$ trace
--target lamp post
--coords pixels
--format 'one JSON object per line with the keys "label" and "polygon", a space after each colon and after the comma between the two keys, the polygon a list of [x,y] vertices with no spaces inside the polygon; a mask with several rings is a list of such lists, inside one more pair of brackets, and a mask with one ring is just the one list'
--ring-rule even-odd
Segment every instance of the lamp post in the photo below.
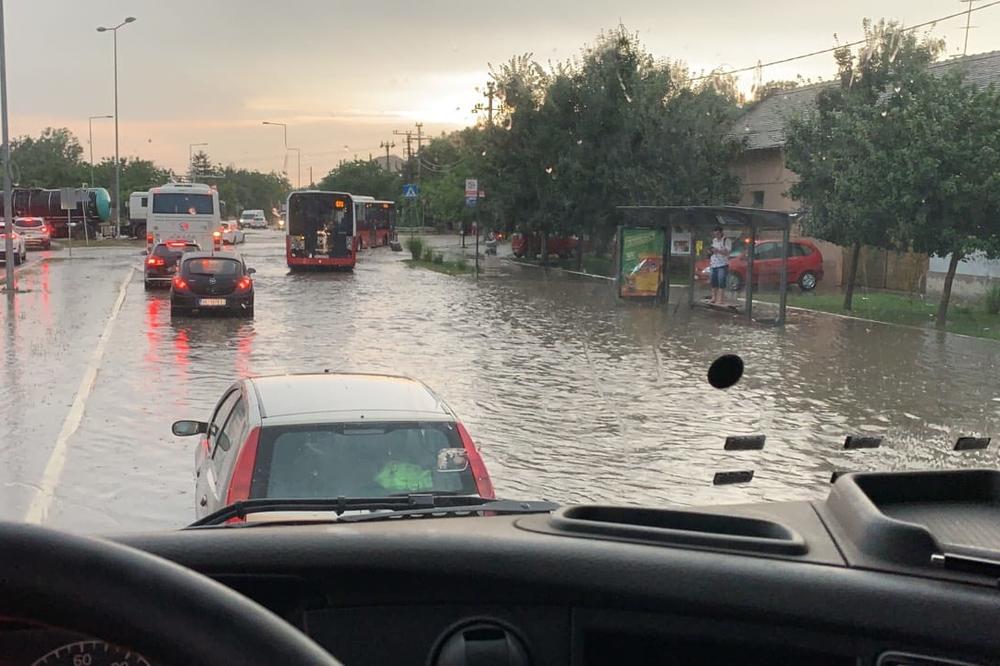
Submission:
{"label": "lamp post", "polygon": [[99,115],[95,116],[89,116],[88,120],[89,132],[90,167],[90,186],[95,187],[94,167],[93,146],[93,140],[92,121],[95,119],[110,119],[114,117],[113,115]]}
{"label": "lamp post", "polygon": [[267,121],[263,121],[262,124],[267,125],[279,126],[283,128],[284,146],[287,151],[291,150],[297,152],[297,188],[301,190],[301,153],[299,148],[289,148],[287,140],[287,124]]}
{"label": "lamp post", "polygon": [[189,170],[191,182],[195,182],[195,178],[196,174],[194,167],[193,158],[193,147],[202,147],[210,145],[206,142],[201,143],[197,143],[189,144]]}
{"label": "lamp post", "polygon": [[14,281],[13,256],[13,235],[12,231],[13,215],[9,136],[6,79],[6,65],[3,0],[0,0],[0,122],[2,134],[2,162],[3,174],[5,237],[5,268],[6,278],[5,287],[8,297],[11,316],[13,316],[13,306],[16,286]]}
{"label": "lamp post", "polygon": [[121,202],[120,189],[120,171],[119,138],[118,88],[117,47],[117,31],[124,26],[135,21],[135,17],[130,16],[125,18],[123,22],[110,28],[102,26],[97,27],[98,32],[112,31],[113,35],[114,71],[114,111],[115,133],[115,181],[114,185],[115,237],[120,236],[120,206]]}

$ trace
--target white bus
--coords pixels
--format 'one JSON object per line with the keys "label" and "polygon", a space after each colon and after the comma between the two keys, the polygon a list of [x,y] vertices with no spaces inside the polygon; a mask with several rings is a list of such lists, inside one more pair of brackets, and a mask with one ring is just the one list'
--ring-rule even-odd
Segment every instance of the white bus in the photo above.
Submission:
{"label": "white bus", "polygon": [[221,209],[217,191],[205,184],[191,183],[170,183],[150,190],[147,217],[147,251],[157,243],[172,240],[184,240],[196,242],[205,252],[221,248]]}

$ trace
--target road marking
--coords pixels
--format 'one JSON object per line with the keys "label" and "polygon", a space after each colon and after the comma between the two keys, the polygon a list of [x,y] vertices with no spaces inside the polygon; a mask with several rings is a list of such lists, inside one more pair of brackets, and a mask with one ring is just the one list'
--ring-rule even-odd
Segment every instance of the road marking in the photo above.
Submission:
{"label": "road marking", "polygon": [[55,489],[61,479],[68,453],[68,441],[78,428],[82,420],[86,403],[95,382],[98,369],[115,321],[122,308],[128,287],[135,269],[130,267],[122,283],[116,300],[101,336],[95,347],[76,394],[62,426],[34,497],[25,517],[27,523],[41,524],[45,521],[54,496]]}

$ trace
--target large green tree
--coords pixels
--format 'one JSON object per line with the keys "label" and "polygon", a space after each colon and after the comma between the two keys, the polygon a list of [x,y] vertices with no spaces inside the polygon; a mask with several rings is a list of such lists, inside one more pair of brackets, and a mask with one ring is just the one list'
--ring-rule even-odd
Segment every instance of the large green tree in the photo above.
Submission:
{"label": "large green tree", "polygon": [[854,52],[846,47],[835,52],[841,84],[819,94],[816,109],[791,122],[785,147],[786,165],[799,175],[799,181],[790,188],[790,194],[809,209],[802,226],[808,234],[853,248],[845,290],[844,309],[851,310],[861,246],[905,249],[909,241],[898,232],[913,211],[900,204],[912,195],[912,184],[900,167],[898,153],[904,146],[919,151],[923,147],[913,144],[903,119],[907,107],[934,79],[927,67],[941,51],[944,43],[901,30],[898,25],[882,21],[875,25],[865,21],[865,43]]}
{"label": "large green tree", "polygon": [[11,141],[11,157],[15,185],[29,187],[53,188],[78,186],[85,178],[84,164],[81,159],[83,150],[75,136],[66,128],[49,128],[44,129],[38,138],[27,136],[17,137]]}
{"label": "large green tree", "polygon": [[342,164],[329,172],[317,185],[318,189],[373,196],[377,199],[396,200],[401,194],[401,180],[399,174],[384,170],[375,160],[362,160],[356,159]]}
{"label": "large green tree", "polygon": [[243,210],[254,209],[263,210],[268,218],[273,218],[273,210],[279,209],[291,189],[291,184],[285,176],[274,172],[266,173],[237,168],[230,166],[218,165],[209,171],[218,176],[210,180],[217,186],[221,203],[224,202],[227,216],[239,215]]}

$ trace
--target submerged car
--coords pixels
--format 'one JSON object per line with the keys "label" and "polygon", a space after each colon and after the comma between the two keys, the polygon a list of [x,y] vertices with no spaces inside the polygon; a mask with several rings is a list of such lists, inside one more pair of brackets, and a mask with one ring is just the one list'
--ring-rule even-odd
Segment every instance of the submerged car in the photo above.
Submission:
{"label": "submerged car", "polygon": [[177,272],[177,265],[184,253],[200,252],[201,248],[195,242],[184,240],[172,240],[156,244],[149,253],[144,263],[144,287],[148,290],[158,286],[169,288],[173,277]]}
{"label": "submerged car", "polygon": [[196,513],[200,517],[241,500],[267,498],[383,498],[413,493],[448,494],[494,498],[492,483],[473,440],[454,412],[421,381],[393,375],[321,373],[247,378],[227,388],[207,422],[177,421],[172,429],[175,436],[203,435],[195,453]]}
{"label": "submerged car", "polygon": [[186,254],[181,258],[180,267],[171,282],[170,304],[172,316],[200,313],[230,313],[250,317],[254,316],[254,283],[251,276],[256,272],[254,268],[248,268],[240,255],[198,252]]}
{"label": "submerged car", "polygon": [[[787,258],[787,284],[796,284],[804,291],[810,291],[816,288],[823,275],[823,256],[817,246],[809,240],[799,239],[790,241]],[[756,242],[753,270],[755,284],[778,284],[781,268],[781,245],[779,241],[764,240]],[[746,243],[739,239],[733,242],[732,252],[730,256],[727,287],[732,290],[739,290],[745,285],[747,270],[745,251]],[[709,259],[702,259],[695,263],[695,279],[705,281],[709,280]]]}

